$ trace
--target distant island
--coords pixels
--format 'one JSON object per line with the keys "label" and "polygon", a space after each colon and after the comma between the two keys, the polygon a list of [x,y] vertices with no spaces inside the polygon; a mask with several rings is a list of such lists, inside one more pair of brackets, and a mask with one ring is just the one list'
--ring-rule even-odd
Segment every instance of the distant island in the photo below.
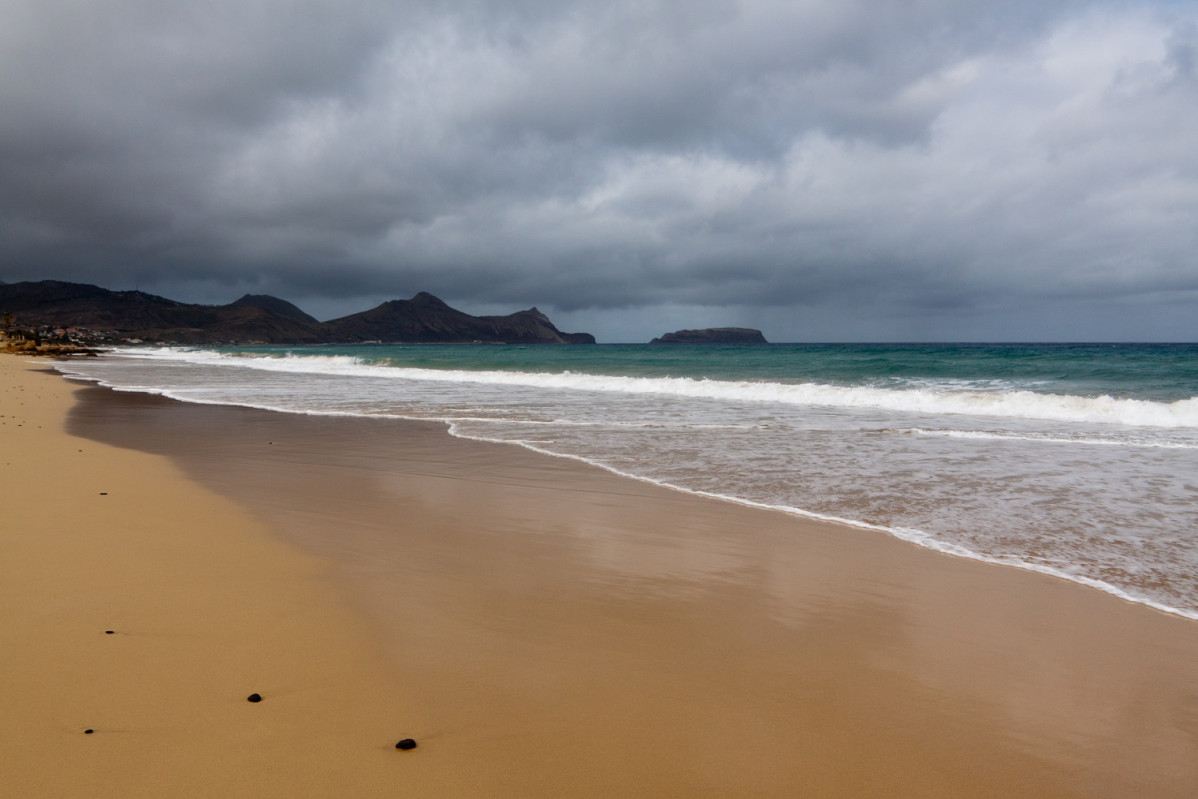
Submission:
{"label": "distant island", "polygon": [[183,303],[138,291],[112,291],[93,285],[54,281],[0,283],[0,315],[7,338],[36,341],[39,346],[46,339],[100,347],[106,343],[206,344],[279,344],[434,343],[594,344],[591,333],[562,333],[535,307],[504,316],[473,316],[457,310],[424,291],[407,300],[392,300],[370,310],[321,323],[286,300],[266,295],[246,295],[231,304],[214,306]]}
{"label": "distant island", "polygon": [[653,339],[649,344],[763,344],[768,343],[760,330],[744,328],[707,328],[694,330],[679,330]]}

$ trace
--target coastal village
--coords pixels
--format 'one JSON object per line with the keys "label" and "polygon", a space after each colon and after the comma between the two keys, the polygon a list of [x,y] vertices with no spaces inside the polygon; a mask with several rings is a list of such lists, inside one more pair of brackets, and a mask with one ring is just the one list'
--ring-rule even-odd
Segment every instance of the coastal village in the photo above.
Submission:
{"label": "coastal village", "polygon": [[17,325],[11,313],[0,317],[0,353],[10,354],[56,356],[82,355],[95,356],[107,346],[142,343],[136,339],[126,339],[110,331],[98,331],[80,328],[54,327],[50,326],[24,327]]}

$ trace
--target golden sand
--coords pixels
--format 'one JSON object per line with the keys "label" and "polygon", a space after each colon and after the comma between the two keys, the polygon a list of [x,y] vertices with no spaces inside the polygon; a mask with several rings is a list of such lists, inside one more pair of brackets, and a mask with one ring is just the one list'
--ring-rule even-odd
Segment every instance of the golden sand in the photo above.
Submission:
{"label": "golden sand", "polygon": [[[86,387],[71,407],[71,384],[0,358],[0,463],[6,521],[0,540],[0,596],[4,609],[0,682],[6,699],[0,782],[18,796],[998,796],[1192,797],[1198,769],[1198,625],[1041,575],[939,555],[877,534],[686,495],[516,448],[453,439],[437,426],[359,419],[325,419],[184,404]],[[394,741],[411,736],[420,747],[398,753]]]}
{"label": "golden sand", "polygon": [[[325,564],[275,540],[245,510],[182,477],[167,459],[72,438],[61,429],[76,387],[56,376],[39,373],[17,356],[0,358],[0,488],[4,500],[0,546],[0,690],[4,696],[0,740],[0,794],[13,797],[391,796],[404,768],[392,746],[408,733],[402,689],[390,680],[364,626],[323,576]],[[264,697],[257,705],[245,699],[255,691]]]}

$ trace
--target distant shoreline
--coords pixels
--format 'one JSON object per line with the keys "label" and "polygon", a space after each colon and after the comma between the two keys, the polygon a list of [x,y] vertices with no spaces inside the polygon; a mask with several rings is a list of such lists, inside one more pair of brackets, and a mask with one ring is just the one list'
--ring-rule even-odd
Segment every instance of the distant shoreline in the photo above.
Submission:
{"label": "distant shoreline", "polygon": [[266,295],[246,295],[227,305],[214,306],[183,303],[138,291],[115,292],[97,286],[48,280],[0,285],[0,308],[6,332],[18,331],[23,338],[80,336],[89,346],[107,343],[213,345],[345,343],[385,341],[447,343],[497,342],[523,344],[594,344],[592,334],[562,332],[535,307],[503,316],[472,316],[451,307],[424,291],[407,300],[391,300],[369,310],[321,323],[287,301]]}

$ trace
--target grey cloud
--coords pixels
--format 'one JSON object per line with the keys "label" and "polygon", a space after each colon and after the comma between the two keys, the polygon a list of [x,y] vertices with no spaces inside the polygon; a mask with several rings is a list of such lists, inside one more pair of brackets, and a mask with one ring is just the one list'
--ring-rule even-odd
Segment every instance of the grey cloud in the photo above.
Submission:
{"label": "grey cloud", "polygon": [[724,308],[742,324],[755,311],[799,332],[847,318],[881,331],[996,329],[1001,318],[1049,319],[1053,307],[1096,335],[1083,306],[1112,302],[1147,316],[1197,288],[1198,160],[1190,133],[1198,125],[1197,16],[1185,5],[1015,2],[660,2],[259,3],[5,1],[0,65],[0,279],[60,277],[219,302],[251,289],[345,310],[342,303],[431,291],[468,306],[540,306],[585,320],[647,308]]}
{"label": "grey cloud", "polygon": [[540,47],[525,47],[506,53],[511,79],[493,101],[493,119],[476,119],[521,133],[533,130],[548,139],[599,139],[614,145],[645,147],[692,146],[774,157],[799,130],[817,128],[840,134],[894,141],[922,137],[938,110],[936,104],[900,97],[906,87],[967,52],[1025,47],[1023,35],[1047,23],[1071,4],[1003,4],[1004,14],[977,3],[926,3],[908,4],[788,2],[747,4],[612,4],[605,13],[572,25],[556,19],[545,25],[548,35]]}

